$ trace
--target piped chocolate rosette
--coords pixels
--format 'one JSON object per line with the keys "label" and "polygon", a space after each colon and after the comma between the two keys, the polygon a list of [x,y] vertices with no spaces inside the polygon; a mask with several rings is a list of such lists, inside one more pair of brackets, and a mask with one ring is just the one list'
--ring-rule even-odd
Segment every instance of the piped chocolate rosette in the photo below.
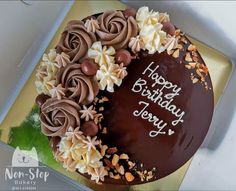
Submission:
{"label": "piped chocolate rosette", "polygon": [[[40,108],[40,116],[42,133],[48,137],[55,159],[63,164],[63,167],[70,171],[77,171],[87,177],[89,177],[98,183],[113,179],[108,183],[122,180],[124,184],[140,183],[155,180],[158,173],[158,168],[145,169],[145,161],[139,161],[123,151],[123,148],[118,147],[108,142],[104,143],[103,139],[104,135],[109,135],[109,127],[104,126],[103,123],[106,119],[103,114],[106,109],[106,104],[110,102],[103,92],[111,93],[122,87],[122,83],[128,75],[127,69],[133,64],[132,59],[139,59],[141,53],[150,54],[166,52],[174,58],[178,58],[186,40],[183,33],[172,24],[168,14],[151,11],[146,7],[141,7],[137,12],[135,9],[129,8],[123,11],[107,11],[97,16],[90,16],[82,21],[78,20],[70,21],[65,28],[56,47],[43,56],[42,60],[37,70],[36,79],[35,83],[39,94],[35,101]],[[195,83],[200,82],[207,89],[208,87],[204,77],[209,73],[205,65],[198,63],[196,49],[195,45],[189,45],[189,51],[186,55],[187,64],[185,68],[191,70],[196,69],[198,75],[192,75],[191,80]]]}

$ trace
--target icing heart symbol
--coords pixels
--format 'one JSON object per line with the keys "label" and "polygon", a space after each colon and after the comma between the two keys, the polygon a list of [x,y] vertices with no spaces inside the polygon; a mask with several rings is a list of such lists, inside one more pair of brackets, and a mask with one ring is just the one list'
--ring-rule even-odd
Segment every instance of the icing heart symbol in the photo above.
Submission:
{"label": "icing heart symbol", "polygon": [[168,129],[168,135],[170,136],[175,133],[175,131],[171,129]]}

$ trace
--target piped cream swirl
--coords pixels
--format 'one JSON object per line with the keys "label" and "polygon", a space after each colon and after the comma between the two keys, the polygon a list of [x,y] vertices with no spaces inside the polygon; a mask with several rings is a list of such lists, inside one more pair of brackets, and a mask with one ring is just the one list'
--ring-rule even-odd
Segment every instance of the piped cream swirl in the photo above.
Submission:
{"label": "piped cream swirl", "polygon": [[102,45],[111,46],[113,46],[117,51],[117,49],[126,48],[131,37],[133,37],[137,35],[138,31],[138,26],[135,19],[132,17],[130,17],[126,19],[121,11],[115,11],[111,10],[113,11],[107,11],[100,15],[97,20],[98,20],[100,27],[100,29],[96,30],[97,36],[98,34],[98,40],[101,41]]}

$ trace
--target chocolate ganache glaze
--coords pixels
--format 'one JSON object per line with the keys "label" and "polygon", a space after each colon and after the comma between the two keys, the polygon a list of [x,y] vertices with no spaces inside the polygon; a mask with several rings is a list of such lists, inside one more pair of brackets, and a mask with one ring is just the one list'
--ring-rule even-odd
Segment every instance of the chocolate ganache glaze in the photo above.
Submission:
{"label": "chocolate ganache glaze", "polygon": [[[130,158],[141,161],[146,169],[150,169],[154,167],[157,169],[157,174],[154,180],[159,179],[168,175],[176,170],[189,160],[197,150],[203,141],[208,130],[212,118],[214,103],[212,87],[211,81],[209,76],[205,77],[210,89],[206,90],[200,83],[193,84],[190,78],[191,71],[186,70],[183,55],[176,59],[164,52],[160,54],[157,53],[152,55],[143,53],[139,59],[133,60],[128,69],[129,74],[123,83],[121,87],[116,89],[114,93],[105,93],[109,100],[108,108],[104,111],[105,125],[109,130],[107,134],[103,136],[106,143],[111,143],[115,145],[124,152],[129,154]],[[158,105],[158,94],[155,95],[156,103],[145,96],[141,96],[141,90],[148,89],[151,91],[157,89],[162,89],[162,100],[170,100],[163,97],[172,91],[171,89],[163,88],[163,85],[157,84],[152,88],[152,84],[155,82],[150,76],[155,73],[163,77],[163,79],[174,84],[176,89],[181,88],[178,95],[174,96],[171,105],[175,105],[179,115],[184,112],[182,118],[176,116],[166,109]],[[155,116],[167,124],[156,136],[155,132],[159,130],[153,123],[148,121],[149,116]],[[137,85],[136,81],[140,78],[146,80],[146,85]],[[142,182],[135,180],[130,184],[138,184]],[[107,183],[112,183],[114,180],[105,179]],[[125,180],[120,180],[121,184],[125,184]],[[202,59],[199,55],[202,64],[204,63]],[[158,65],[159,67],[155,70]]]}

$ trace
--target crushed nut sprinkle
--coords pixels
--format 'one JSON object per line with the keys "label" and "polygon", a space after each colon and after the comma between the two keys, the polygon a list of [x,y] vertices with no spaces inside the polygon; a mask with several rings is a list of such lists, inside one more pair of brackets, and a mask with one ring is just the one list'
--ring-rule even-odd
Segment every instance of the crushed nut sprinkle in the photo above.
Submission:
{"label": "crushed nut sprinkle", "polygon": [[106,165],[110,168],[114,169],[114,167],[111,162],[107,159],[106,158],[103,160]]}
{"label": "crushed nut sprinkle", "polygon": [[185,61],[192,62],[192,59],[190,53],[186,53],[185,60]]}
{"label": "crushed nut sprinkle", "polygon": [[121,176],[118,174],[117,174],[113,176],[113,179],[117,179],[115,180],[121,179]]}
{"label": "crushed nut sprinkle", "polygon": [[116,166],[117,163],[118,165],[119,157],[117,154],[114,154],[112,160],[112,165],[115,166]]}
{"label": "crushed nut sprinkle", "polygon": [[136,164],[131,161],[128,161],[129,169],[130,169],[134,168]]}
{"label": "crushed nut sprinkle", "polygon": [[179,40],[185,44],[189,43],[188,42],[186,38],[184,37],[183,37]]}
{"label": "crushed nut sprinkle", "polygon": [[189,45],[187,50],[193,52],[191,51],[196,51],[197,49],[195,45],[189,44],[191,45]]}
{"label": "crushed nut sprinkle", "polygon": [[120,175],[124,175],[124,173],[125,171],[123,166],[122,165],[120,166],[116,169],[118,173],[122,174]]}
{"label": "crushed nut sprinkle", "polygon": [[112,147],[108,149],[107,152],[109,154],[113,154],[117,152],[118,151],[116,147]]}
{"label": "crushed nut sprinkle", "polygon": [[103,145],[101,150],[101,154],[103,157],[104,155],[105,157],[106,151],[108,148],[108,146],[107,145]]}
{"label": "crushed nut sprinkle", "polygon": [[179,49],[177,49],[177,51],[176,49],[172,55],[174,58],[178,58],[179,56]]}
{"label": "crushed nut sprinkle", "polygon": [[105,126],[102,131],[102,134],[107,134],[107,128]]}
{"label": "crushed nut sprinkle", "polygon": [[123,153],[123,154],[120,155],[120,159],[128,160],[129,159],[128,155]]}
{"label": "crushed nut sprinkle", "polygon": [[125,177],[128,182],[132,182],[134,180],[134,176],[129,172],[126,172],[125,175]]}
{"label": "crushed nut sprinkle", "polygon": [[170,55],[172,55],[174,52],[174,50],[167,50],[167,54]]}

